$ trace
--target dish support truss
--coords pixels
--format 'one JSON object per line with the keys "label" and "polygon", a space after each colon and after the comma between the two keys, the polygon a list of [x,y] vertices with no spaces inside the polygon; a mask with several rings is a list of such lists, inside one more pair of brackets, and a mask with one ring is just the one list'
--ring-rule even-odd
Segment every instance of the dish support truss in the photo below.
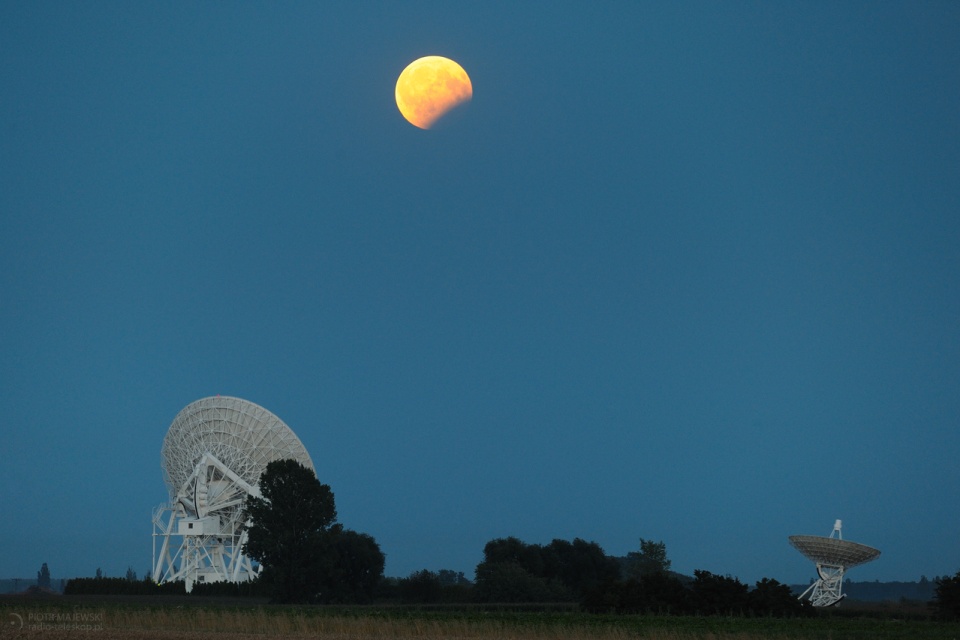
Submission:
{"label": "dish support truss", "polygon": [[157,583],[183,580],[188,594],[195,584],[221,581],[242,582],[254,578],[257,572],[251,560],[241,552],[247,538],[246,525],[243,513],[244,502],[248,495],[260,497],[259,487],[251,486],[209,452],[203,455],[192,473],[180,488],[175,502],[158,506],[153,513],[153,576]]}
{"label": "dish support truss", "polygon": [[844,566],[818,563],[816,568],[820,578],[799,596],[801,600],[809,594],[811,605],[819,607],[833,606],[846,596],[842,592],[842,583],[844,571]]}

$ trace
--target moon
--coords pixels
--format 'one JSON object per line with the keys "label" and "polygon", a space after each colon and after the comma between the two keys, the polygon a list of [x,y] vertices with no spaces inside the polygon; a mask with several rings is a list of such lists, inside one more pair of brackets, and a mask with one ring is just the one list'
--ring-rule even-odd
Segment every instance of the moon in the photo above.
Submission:
{"label": "moon", "polygon": [[459,64],[443,56],[426,56],[413,61],[402,72],[397,81],[395,93],[397,106],[404,118],[412,124],[422,129],[430,129],[433,124],[452,109],[472,99],[473,90],[469,76]]}

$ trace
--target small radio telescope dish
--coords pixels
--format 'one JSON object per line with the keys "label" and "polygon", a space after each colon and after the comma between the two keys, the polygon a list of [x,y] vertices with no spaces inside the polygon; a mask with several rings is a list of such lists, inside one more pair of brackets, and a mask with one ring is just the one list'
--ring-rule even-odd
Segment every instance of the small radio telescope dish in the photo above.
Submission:
{"label": "small radio telescope dish", "polygon": [[832,606],[845,597],[842,593],[842,581],[845,570],[872,561],[882,553],[877,549],[859,543],[843,540],[841,531],[842,522],[838,519],[830,536],[795,535],[789,537],[789,543],[809,559],[815,562],[819,579],[810,586],[799,598],[809,597],[811,604],[821,607]]}
{"label": "small radio telescope dish", "polygon": [[158,583],[183,580],[189,593],[196,582],[245,581],[255,576],[252,561],[241,552],[246,536],[243,508],[247,495],[259,496],[258,480],[268,463],[276,460],[294,459],[313,471],[313,464],[301,441],[287,425],[271,412],[253,403],[237,398],[216,396],[194,401],[178,413],[165,436],[161,451],[161,466],[171,501],[156,508],[153,517],[154,533],[153,576]]}

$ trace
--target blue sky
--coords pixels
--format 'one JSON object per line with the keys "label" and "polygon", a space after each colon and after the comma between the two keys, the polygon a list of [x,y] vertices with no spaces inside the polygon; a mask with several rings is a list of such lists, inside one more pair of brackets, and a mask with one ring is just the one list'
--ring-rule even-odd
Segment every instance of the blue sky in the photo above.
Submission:
{"label": "blue sky", "polygon": [[[512,535],[531,543],[583,537],[618,555],[638,548],[638,538],[664,540],[674,568],[806,583],[814,568],[786,542],[791,533],[826,534],[841,517],[845,537],[878,547],[884,555],[850,574],[851,579],[912,580],[960,570],[960,38],[960,6],[953,2],[361,3],[6,2],[0,5],[0,341],[2,576],[33,576],[44,561],[55,577],[149,570],[151,508],[167,499],[160,468],[160,443],[179,409],[215,393],[242,397],[276,412],[299,436],[337,499],[341,523],[376,537],[387,557],[388,576],[444,567],[471,574],[488,539]],[[428,132],[407,124],[394,106],[393,83],[410,60],[440,54],[460,62],[473,80],[474,100]]]}

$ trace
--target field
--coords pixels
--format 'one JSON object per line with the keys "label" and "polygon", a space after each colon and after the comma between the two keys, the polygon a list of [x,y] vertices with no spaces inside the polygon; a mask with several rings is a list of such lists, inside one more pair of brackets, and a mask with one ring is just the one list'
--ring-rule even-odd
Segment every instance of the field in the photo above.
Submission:
{"label": "field", "polygon": [[187,599],[138,600],[133,598],[97,599],[63,597],[50,600],[0,599],[1,638],[132,640],[178,640],[192,638],[216,640],[243,640],[261,638],[318,638],[338,640],[613,640],[639,638],[653,640],[807,640],[960,639],[960,623],[938,623],[917,615],[835,612],[811,618],[795,619],[708,617],[594,616],[567,609],[462,608],[346,607],[285,607],[224,601],[201,603]]}

